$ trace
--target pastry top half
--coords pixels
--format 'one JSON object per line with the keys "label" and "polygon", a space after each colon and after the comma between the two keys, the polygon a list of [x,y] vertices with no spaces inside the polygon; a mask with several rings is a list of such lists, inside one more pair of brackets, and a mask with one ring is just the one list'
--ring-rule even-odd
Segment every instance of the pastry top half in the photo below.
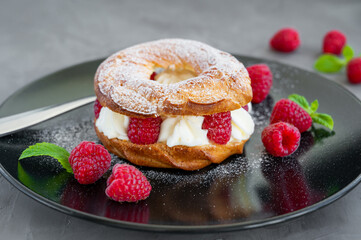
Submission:
{"label": "pastry top half", "polygon": [[[165,39],[136,45],[118,52],[106,59],[99,67],[96,73],[94,81],[95,93],[101,105],[108,108],[112,111],[131,117],[145,118],[152,117],[163,117],[185,115],[199,116],[234,110],[246,105],[252,98],[252,92],[249,75],[243,64],[231,55],[200,42],[181,39]],[[170,69],[177,71],[189,71],[193,77],[185,80],[170,84],[164,84],[157,81],[150,81],[150,76],[157,68]]]}

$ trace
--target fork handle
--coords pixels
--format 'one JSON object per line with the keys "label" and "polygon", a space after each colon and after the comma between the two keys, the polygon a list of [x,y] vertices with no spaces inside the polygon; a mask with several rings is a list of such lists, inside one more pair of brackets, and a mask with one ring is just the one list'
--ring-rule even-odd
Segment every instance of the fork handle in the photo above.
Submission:
{"label": "fork handle", "polygon": [[36,109],[17,114],[1,118],[0,119],[0,137],[4,136],[9,134],[31,126],[52,118],[67,112],[92,102],[97,98],[95,96],[87,97],[58,105],[54,105]]}

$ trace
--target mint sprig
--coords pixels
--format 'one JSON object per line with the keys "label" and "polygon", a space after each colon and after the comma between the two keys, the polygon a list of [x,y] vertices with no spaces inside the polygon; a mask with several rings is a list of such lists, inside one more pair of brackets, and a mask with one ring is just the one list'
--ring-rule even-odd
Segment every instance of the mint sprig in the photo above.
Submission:
{"label": "mint sprig", "polygon": [[333,54],[324,54],[319,57],[316,61],[314,65],[315,69],[321,72],[328,73],[332,73],[340,71],[343,67],[347,65],[347,64],[354,56],[354,52],[353,48],[349,45],[345,45],[342,50],[343,59]]}
{"label": "mint sprig", "polygon": [[51,143],[44,142],[42,143],[38,143],[34,145],[30,146],[22,152],[21,157],[20,155],[19,160],[30,157],[37,156],[49,156],[55,158],[62,166],[66,171],[72,174],[73,174],[73,172],[70,164],[68,160],[68,159],[70,155],[68,151],[63,148]]}
{"label": "mint sprig", "polygon": [[334,124],[333,119],[330,115],[323,113],[317,113],[315,112],[310,115],[313,121],[314,122],[322,125],[330,129],[331,130],[333,130]]}
{"label": "mint sprig", "polygon": [[330,54],[323,54],[317,59],[314,66],[316,70],[326,73],[332,73],[340,71],[345,65],[346,63],[346,61],[337,57],[337,56]]}
{"label": "mint sprig", "polygon": [[317,99],[312,102],[310,106],[306,98],[300,95],[296,94],[292,94],[287,98],[290,100],[296,103],[300,106],[311,116],[313,123],[317,123],[322,125],[330,129],[331,130],[333,130],[334,124],[333,118],[329,115],[324,113],[317,113],[316,111],[318,110],[319,104]]}

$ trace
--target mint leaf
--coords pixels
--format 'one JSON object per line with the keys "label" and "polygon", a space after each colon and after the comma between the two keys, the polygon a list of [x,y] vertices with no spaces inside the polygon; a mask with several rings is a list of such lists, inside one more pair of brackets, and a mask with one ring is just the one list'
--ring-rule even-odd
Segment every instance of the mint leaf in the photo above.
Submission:
{"label": "mint leaf", "polygon": [[328,54],[323,54],[325,55],[321,55],[316,61],[314,65],[315,69],[321,72],[330,73],[337,72],[341,70],[346,63],[346,61],[335,56],[336,55]]}
{"label": "mint leaf", "polygon": [[318,99],[314,100],[311,104],[310,108],[311,112],[312,113],[316,112],[319,106],[318,100],[316,100]]}
{"label": "mint leaf", "polygon": [[301,106],[304,110],[310,114],[310,107],[308,102],[306,98],[300,95],[296,94],[292,94],[288,96],[288,99],[296,103]]}
{"label": "mint leaf", "polygon": [[50,156],[54,158],[59,161],[59,162],[66,171],[70,173],[73,173],[72,169],[68,160],[69,156],[70,156],[69,152],[65,150],[65,149],[54,144],[50,143],[42,142],[44,143],[38,143],[34,145],[30,146],[22,152],[21,157],[20,155],[19,160],[30,157],[37,156]]}
{"label": "mint leaf", "polygon": [[342,54],[344,57],[346,61],[347,62],[348,62],[352,59],[354,55],[354,51],[352,47],[349,45],[345,45],[342,50]]}
{"label": "mint leaf", "polygon": [[311,117],[313,121],[314,122],[320,124],[330,129],[331,130],[333,130],[334,124],[334,122],[331,116],[327,114],[321,113],[313,113],[312,112]]}

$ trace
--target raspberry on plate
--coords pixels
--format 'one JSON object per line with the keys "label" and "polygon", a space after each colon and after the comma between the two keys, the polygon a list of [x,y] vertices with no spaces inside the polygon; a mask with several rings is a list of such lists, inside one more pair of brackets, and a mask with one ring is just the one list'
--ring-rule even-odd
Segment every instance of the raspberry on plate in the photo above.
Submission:
{"label": "raspberry on plate", "polygon": [[139,170],[132,166],[127,164],[116,164],[113,168],[111,176],[107,179],[107,187],[105,191],[106,195],[110,198],[116,201],[121,202],[135,202],[146,199],[149,195],[152,188],[149,182],[145,176]]}
{"label": "raspberry on plate", "polygon": [[301,133],[306,131],[311,127],[312,123],[312,119],[310,115],[301,107],[296,103],[288,99],[280,99],[275,105],[273,109],[271,114],[270,121],[271,124],[279,122],[286,122],[291,124],[298,128]]}
{"label": "raspberry on plate", "polygon": [[98,100],[97,98],[94,103],[94,107],[93,105],[94,110],[94,114],[96,119],[100,118],[99,117],[99,114],[102,108],[102,106]]}
{"label": "raspberry on plate", "polygon": [[323,53],[326,53],[338,55],[342,52],[342,50],[346,43],[346,38],[344,34],[339,31],[335,30],[332,30],[325,35],[323,41]]}
{"label": "raspberry on plate", "polygon": [[159,136],[162,119],[159,117],[155,118],[130,118],[128,129],[128,132],[127,132],[129,140],[133,143],[138,144],[152,144],[157,142]]}
{"label": "raspberry on plate", "polygon": [[202,129],[204,129],[208,130],[207,136],[209,140],[213,141],[218,144],[227,144],[231,137],[232,126],[231,123],[231,113],[229,112],[224,112],[220,113],[217,113],[210,115],[205,116],[202,126]]}
{"label": "raspberry on plate", "polygon": [[153,72],[150,77],[150,80],[155,80],[155,76],[158,74],[155,72]]}
{"label": "raspberry on plate", "polygon": [[359,57],[352,59],[347,65],[347,74],[349,82],[355,84],[361,83],[361,57]]}
{"label": "raspberry on plate", "polygon": [[271,88],[272,87],[273,79],[272,73],[269,67],[265,64],[256,64],[248,67],[247,66],[247,70],[251,79],[251,84],[253,95],[252,103],[259,103],[263,101],[267,96],[268,95]]}
{"label": "raspberry on plate", "polygon": [[270,125],[265,128],[262,132],[261,138],[264,145],[267,151],[272,155],[278,157],[282,157],[287,156],[291,154],[296,151],[299,146],[300,142],[301,135],[299,130],[294,126],[290,124],[283,122],[279,122]]}
{"label": "raspberry on plate", "polygon": [[300,40],[298,32],[293,28],[284,28],[280,30],[271,38],[270,42],[270,46],[275,50],[282,52],[291,52],[295,50],[299,47],[300,43]]}
{"label": "raspberry on plate", "polygon": [[69,158],[69,162],[72,168],[74,173],[74,177],[82,184],[90,184],[96,182],[109,168],[111,164],[111,157],[109,153],[102,145],[96,144],[93,142],[82,141],[79,145],[74,148],[70,154]]}

